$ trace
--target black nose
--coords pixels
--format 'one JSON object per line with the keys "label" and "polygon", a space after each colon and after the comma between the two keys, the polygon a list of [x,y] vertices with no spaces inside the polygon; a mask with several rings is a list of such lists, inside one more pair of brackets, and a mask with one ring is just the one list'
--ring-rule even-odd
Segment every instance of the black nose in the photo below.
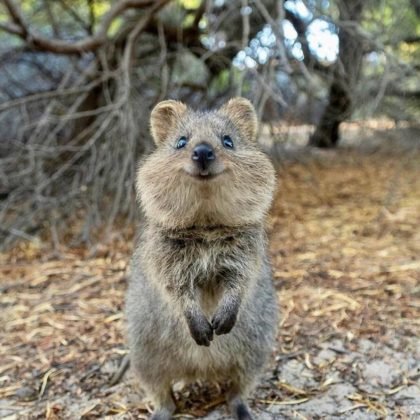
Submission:
{"label": "black nose", "polygon": [[196,161],[200,168],[200,169],[205,170],[209,167],[210,163],[215,159],[215,154],[213,149],[210,145],[203,143],[196,146],[193,151],[192,158],[193,161]]}

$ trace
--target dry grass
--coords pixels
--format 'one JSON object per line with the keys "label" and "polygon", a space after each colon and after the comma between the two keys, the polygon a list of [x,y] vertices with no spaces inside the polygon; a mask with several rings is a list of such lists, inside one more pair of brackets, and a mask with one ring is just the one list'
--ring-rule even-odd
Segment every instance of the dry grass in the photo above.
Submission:
{"label": "dry grass", "polygon": [[[275,404],[295,406],[317,398],[334,382],[328,374],[335,362],[315,363],[314,356],[324,343],[338,337],[351,349],[359,339],[368,338],[378,343],[387,343],[398,337],[407,345],[420,334],[419,280],[420,276],[420,155],[414,154],[401,156],[365,155],[354,151],[325,153],[311,163],[285,165],[279,176],[281,182],[270,220],[271,248],[275,279],[282,307],[282,318],[275,364],[255,396],[254,406],[265,407]],[[150,407],[137,396],[132,379],[109,388],[108,382],[125,352],[123,304],[132,231],[92,252],[85,249],[63,249],[56,257],[35,244],[20,244],[8,253],[1,256],[0,277],[1,298],[0,391],[0,411],[21,418],[90,418],[116,415],[126,418],[143,418]],[[203,415],[223,400],[217,388],[200,388],[193,386],[179,393],[182,414]],[[280,380],[278,374],[285,362],[293,359],[300,361],[316,376],[316,386],[298,387]],[[349,377],[361,391],[346,398],[353,404],[348,411],[363,407],[380,418],[390,413],[389,406],[363,391],[358,375]],[[382,391],[391,395],[416,380],[407,373],[401,373],[400,383]]]}

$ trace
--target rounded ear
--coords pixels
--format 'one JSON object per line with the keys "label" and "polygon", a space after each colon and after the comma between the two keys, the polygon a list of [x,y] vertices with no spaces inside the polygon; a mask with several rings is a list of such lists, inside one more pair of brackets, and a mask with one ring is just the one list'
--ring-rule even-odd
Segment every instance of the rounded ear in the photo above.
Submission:
{"label": "rounded ear", "polygon": [[187,106],[181,102],[173,100],[167,100],[158,103],[153,109],[151,113],[150,122],[151,133],[156,145],[160,144],[167,139],[169,134],[174,127],[177,121],[187,110]]}
{"label": "rounded ear", "polygon": [[232,122],[238,129],[243,136],[247,139],[254,141],[256,140],[257,133],[258,129],[258,121],[256,113],[254,108],[251,102],[244,98],[240,97],[236,97],[229,100],[219,111],[227,115]]}

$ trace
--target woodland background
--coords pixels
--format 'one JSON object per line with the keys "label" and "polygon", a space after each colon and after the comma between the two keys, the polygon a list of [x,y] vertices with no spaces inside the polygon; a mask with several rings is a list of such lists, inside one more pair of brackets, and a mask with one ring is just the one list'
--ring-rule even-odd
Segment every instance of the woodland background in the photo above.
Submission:
{"label": "woodland background", "polygon": [[[114,375],[127,352],[124,336],[124,294],[136,225],[141,222],[135,198],[134,181],[138,159],[153,149],[148,127],[150,110],[161,99],[175,98],[201,109],[216,107],[234,95],[242,95],[253,101],[261,121],[259,142],[278,168],[279,185],[268,224],[274,279],[283,313],[274,358],[250,403],[260,419],[295,418],[409,419],[420,415],[420,259],[420,4],[418,0],[176,0],[0,0],[0,361],[0,418],[145,418],[150,409],[130,375],[115,380]],[[223,389],[208,384],[175,389],[181,418],[229,419],[223,407]]]}
{"label": "woodland background", "polygon": [[156,102],[165,98],[178,98],[197,108],[216,107],[233,95],[244,95],[252,100],[272,139],[284,144],[288,138],[286,128],[297,124],[315,124],[308,132],[306,141],[312,146],[328,148],[339,145],[341,121],[386,118],[391,125],[417,123],[419,118],[420,8],[419,0],[385,1],[309,1],[239,0],[233,1],[71,0],[3,0],[0,4],[0,236],[2,244],[7,245],[17,238],[33,239],[47,229],[59,242],[64,221],[73,216],[74,239],[90,242],[93,229],[100,227],[102,234],[108,234],[120,215],[131,224],[136,207],[132,182],[139,156],[151,148],[148,126],[149,112]]}

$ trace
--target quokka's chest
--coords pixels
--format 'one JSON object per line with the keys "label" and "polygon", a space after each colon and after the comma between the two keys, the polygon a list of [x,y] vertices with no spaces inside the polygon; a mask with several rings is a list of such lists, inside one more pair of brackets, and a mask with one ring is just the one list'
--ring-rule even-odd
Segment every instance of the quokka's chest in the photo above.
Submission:
{"label": "quokka's chest", "polygon": [[241,260],[245,259],[246,255],[234,241],[228,239],[209,242],[201,240],[171,240],[166,241],[164,245],[164,252],[162,264],[169,270],[176,270],[183,273],[184,276],[189,277],[197,286],[209,284],[209,282],[216,284],[221,281],[221,277],[225,276],[237,267]]}
{"label": "quokka's chest", "polygon": [[179,283],[199,286],[203,285],[216,284],[230,276],[252,270],[252,266],[257,266],[264,252],[264,242],[263,231],[259,229],[254,229],[239,233],[219,235],[215,232],[211,232],[211,240],[207,239],[209,235],[201,235],[191,236],[189,231],[177,236],[157,233],[151,230],[145,232],[142,243],[142,263],[148,273],[152,276],[160,279],[165,283]]}
{"label": "quokka's chest", "polygon": [[174,283],[172,287],[182,289],[187,288],[193,291],[198,300],[201,308],[207,317],[211,317],[215,310],[226,286],[236,277],[241,261],[245,261],[245,256],[230,240],[223,243],[210,243],[202,241],[192,241],[188,240],[183,243],[179,239],[176,243],[169,244],[169,255],[176,256],[172,259],[165,261],[168,273],[172,273]]}

